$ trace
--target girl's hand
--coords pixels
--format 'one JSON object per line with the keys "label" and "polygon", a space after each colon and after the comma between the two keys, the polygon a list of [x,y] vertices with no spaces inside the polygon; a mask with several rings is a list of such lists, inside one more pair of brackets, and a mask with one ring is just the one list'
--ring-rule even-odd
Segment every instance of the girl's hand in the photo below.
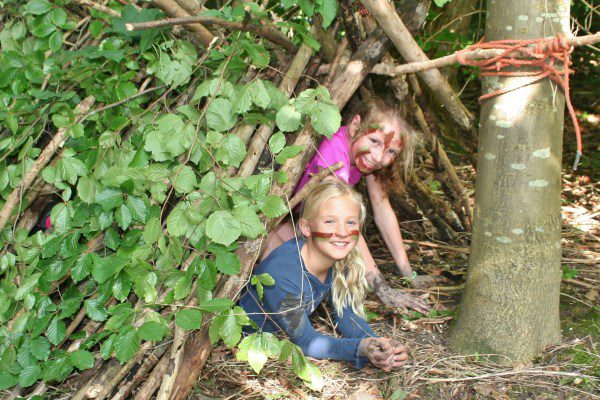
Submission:
{"label": "girl's hand", "polygon": [[425,301],[417,297],[401,292],[390,287],[389,285],[380,274],[372,274],[367,273],[367,278],[380,300],[386,305],[391,307],[400,308],[402,313],[408,313],[410,309],[425,314],[429,313],[430,308]]}
{"label": "girl's hand", "polygon": [[366,338],[361,341],[359,347],[359,354],[368,357],[371,363],[375,366],[387,372],[388,372],[395,368],[402,366],[408,357],[406,349],[399,341],[387,338]]}
{"label": "girl's hand", "polygon": [[416,275],[410,283],[413,288],[418,289],[424,289],[447,282],[445,278],[440,276],[426,275]]}

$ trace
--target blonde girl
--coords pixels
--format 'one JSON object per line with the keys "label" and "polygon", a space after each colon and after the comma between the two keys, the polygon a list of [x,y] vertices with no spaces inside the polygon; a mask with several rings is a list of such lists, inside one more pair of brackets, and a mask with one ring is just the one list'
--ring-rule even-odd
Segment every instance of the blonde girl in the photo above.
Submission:
{"label": "blonde girl", "polygon": [[[356,248],[365,214],[365,208],[359,194],[342,181],[337,179],[322,182],[314,187],[305,199],[298,226],[302,239],[291,239],[277,248],[258,265],[254,275],[268,273],[274,278],[275,284],[264,288],[262,297],[251,284],[239,302],[260,330],[270,332],[285,330],[294,342],[301,347],[305,355],[315,358],[351,361],[358,369],[369,363],[388,371],[401,365],[407,357],[405,348],[396,340],[377,337],[364,319],[363,303],[367,285],[364,262]],[[308,318],[319,304],[327,299],[331,302],[335,322],[343,337],[337,338],[317,332]]]}
{"label": "blonde girl", "polygon": [[[397,218],[391,205],[385,188],[391,187],[402,172],[406,173],[412,166],[414,152],[418,138],[415,132],[400,116],[398,108],[380,98],[374,98],[364,103],[363,108],[354,115],[346,126],[342,126],[331,138],[323,141],[313,159],[307,166],[295,192],[304,186],[313,174],[338,162],[344,162],[344,167],[334,173],[352,187],[364,176],[373,211],[374,220],[402,276],[407,277],[412,276],[412,270],[404,246]],[[378,296],[386,305],[424,312],[428,311],[428,305],[419,299],[395,290],[388,285],[378,268],[362,236],[358,243],[358,249],[366,264],[366,277],[369,284]],[[280,225],[270,234],[262,256],[264,258],[277,247],[294,236],[294,230],[289,222]]]}

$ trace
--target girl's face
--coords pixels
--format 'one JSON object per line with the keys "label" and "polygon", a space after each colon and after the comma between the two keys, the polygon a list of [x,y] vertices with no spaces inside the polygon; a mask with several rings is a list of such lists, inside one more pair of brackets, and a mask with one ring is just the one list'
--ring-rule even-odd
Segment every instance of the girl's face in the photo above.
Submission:
{"label": "girl's face", "polygon": [[391,165],[402,149],[402,139],[400,129],[400,125],[396,119],[386,119],[379,123],[373,124],[367,127],[365,132],[359,132],[357,127],[360,122],[360,116],[355,116],[350,125],[350,129],[351,137],[355,138],[351,145],[351,158],[359,171],[364,174],[369,174],[373,172],[387,167]]}
{"label": "girl's face", "polygon": [[323,261],[330,262],[332,266],[335,261],[342,260],[347,257],[351,250],[356,246],[360,233],[360,205],[348,195],[338,197],[334,197],[326,201],[312,220],[300,219],[300,227],[303,235],[307,237],[307,244],[311,253]]}

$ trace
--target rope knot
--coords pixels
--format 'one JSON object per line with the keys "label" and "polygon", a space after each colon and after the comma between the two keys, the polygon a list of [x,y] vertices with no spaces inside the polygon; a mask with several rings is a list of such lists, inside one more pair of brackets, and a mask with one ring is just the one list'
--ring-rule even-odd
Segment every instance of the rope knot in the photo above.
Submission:
{"label": "rope knot", "polygon": [[[581,155],[582,149],[580,129],[570,98],[570,86],[569,77],[574,71],[568,67],[571,65],[570,56],[573,48],[562,34],[558,34],[556,37],[525,40],[511,39],[477,43],[457,53],[457,60],[460,64],[465,65],[480,67],[480,76],[529,77],[531,78],[514,87],[500,89],[483,95],[479,98],[480,102],[490,98],[504,94],[537,82],[547,77],[561,88],[565,96],[565,101],[574,126],[577,143],[577,153]],[[479,60],[467,60],[464,56],[464,52],[477,50],[478,49],[498,49],[503,50],[500,54],[489,59]],[[557,70],[555,65],[559,61],[563,66],[562,70]],[[505,70],[504,67],[512,67],[512,70]],[[573,169],[576,170],[578,157]],[[518,68],[527,66],[526,70]]]}

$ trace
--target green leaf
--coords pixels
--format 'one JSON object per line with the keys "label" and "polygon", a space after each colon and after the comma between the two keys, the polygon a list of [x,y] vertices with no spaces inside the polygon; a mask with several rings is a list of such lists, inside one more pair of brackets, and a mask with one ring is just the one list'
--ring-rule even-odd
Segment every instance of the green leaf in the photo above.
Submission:
{"label": "green leaf", "polygon": [[143,199],[135,196],[127,196],[126,204],[133,218],[137,221],[141,222],[145,222],[147,209],[146,204]]}
{"label": "green leaf", "polygon": [[82,176],[79,180],[77,186],[77,194],[82,201],[88,204],[90,204],[94,202],[96,198],[97,192],[99,188],[98,184],[95,180],[90,177],[86,176]]}
{"label": "green leaf", "polygon": [[50,11],[52,8],[51,4],[46,0],[30,0],[25,7],[26,12],[28,12],[35,15],[39,15],[44,14]]}
{"label": "green leaf", "polygon": [[113,296],[118,300],[124,302],[127,298],[131,290],[133,284],[129,276],[122,270],[115,278],[112,286]]}
{"label": "green leaf", "polygon": [[171,178],[172,183],[177,192],[182,193],[189,193],[197,187],[198,183],[194,172],[191,167],[186,165],[182,165],[175,168],[173,174]]}
{"label": "green leaf", "polygon": [[450,2],[452,0],[434,0],[434,4],[435,3],[437,7],[443,7],[445,4]]}
{"label": "green leaf", "polygon": [[278,153],[285,147],[286,141],[285,135],[281,132],[278,132],[272,136],[269,140],[269,147],[271,151],[272,154],[276,154]]}
{"label": "green leaf", "polygon": [[43,361],[47,360],[50,354],[51,345],[49,341],[45,338],[41,336],[39,336],[30,340],[29,345],[29,350],[30,354],[34,356],[38,360]]}
{"label": "green leaf", "polygon": [[156,288],[157,278],[156,274],[153,272],[148,272],[140,279],[136,280],[134,287],[135,291],[138,296],[143,298],[145,302],[150,303],[154,302],[157,296],[157,292]]}
{"label": "green leaf", "polygon": [[[297,111],[293,106],[287,105],[278,110],[276,116],[276,123],[278,127],[281,131],[288,132],[293,132],[297,130],[300,126],[301,122],[301,113]],[[279,152],[283,146],[277,151],[272,150],[275,154]],[[285,136],[283,144],[285,145]]]}
{"label": "green leaf", "polygon": [[92,276],[97,282],[101,284],[107,281],[111,277],[115,275],[127,265],[131,261],[128,257],[119,255],[112,255],[105,258],[100,259],[96,259],[94,264],[92,268]]}
{"label": "green leaf", "polygon": [[263,345],[264,337],[255,333],[243,339],[239,346],[240,351],[235,355],[239,361],[247,361],[256,373],[260,373],[265,364],[268,359],[268,355]]}
{"label": "green leaf", "polygon": [[31,29],[31,33],[35,36],[39,38],[42,38],[47,36],[56,31],[56,26],[48,22],[41,22],[43,23],[36,24],[32,30]]}
{"label": "green leaf", "polygon": [[38,283],[39,279],[42,274],[40,273],[35,273],[24,279],[19,287],[16,291],[14,295],[15,300],[23,300],[28,293],[31,292]]}
{"label": "green leaf", "polygon": [[226,274],[230,275],[234,275],[239,273],[241,269],[240,261],[237,254],[229,252],[219,252],[216,257],[216,265],[218,270]]}
{"label": "green leaf", "polygon": [[178,311],[175,320],[175,324],[179,327],[186,330],[192,330],[200,328],[202,320],[202,311],[195,309],[183,309]]}
{"label": "green leaf", "polygon": [[167,218],[167,229],[168,233],[174,236],[179,236],[184,235],[190,226],[190,222],[188,219],[187,211],[190,206],[187,202],[182,201],[177,204],[169,214]]}
{"label": "green leaf", "polygon": [[174,88],[188,82],[193,72],[192,68],[197,59],[197,55],[192,45],[183,41],[177,41],[175,46],[173,46],[171,55],[161,51],[160,54],[156,76],[166,84]]}
{"label": "green leaf", "polygon": [[63,43],[63,39],[62,32],[60,31],[56,31],[48,38],[48,43],[50,50],[55,53],[59,51],[61,48]]}
{"label": "green leaf", "polygon": [[103,303],[100,299],[89,299],[84,301],[84,305],[87,316],[91,319],[95,321],[105,321],[108,315],[107,311]]}
{"label": "green leaf", "polygon": [[160,341],[169,333],[168,329],[158,322],[154,321],[148,321],[143,324],[139,329],[139,334],[141,339],[149,341]]}
{"label": "green leaf", "polygon": [[54,206],[51,212],[51,217],[52,225],[56,230],[60,232],[64,232],[68,230],[70,217],[69,208],[67,204],[59,203]]}
{"label": "green leaf", "polygon": [[240,224],[229,211],[223,211],[217,211],[211,214],[206,223],[206,232],[207,236],[217,243],[227,246],[231,245],[234,241],[238,239],[241,234],[241,228]]}
{"label": "green leaf", "polygon": [[66,335],[66,326],[64,322],[56,317],[51,320],[51,321],[46,330],[45,335],[52,344],[56,346],[59,345]]}
{"label": "green leaf", "polygon": [[206,260],[197,258],[194,261],[196,273],[199,275],[198,282],[200,287],[206,290],[211,290],[215,287],[216,283],[216,278],[217,274],[216,267],[213,266],[214,263],[210,263]]}
{"label": "green leaf", "polygon": [[110,210],[116,208],[122,204],[123,204],[123,197],[121,192],[117,190],[110,188],[106,188],[96,196],[96,202],[100,204],[104,210]]}
{"label": "green leaf", "polygon": [[176,283],[174,287],[174,300],[180,300],[185,298],[191,293],[192,283],[191,276],[186,275],[179,278]]}
{"label": "green leaf", "polygon": [[109,359],[113,351],[115,342],[117,338],[117,333],[110,335],[102,344],[100,348],[99,352],[101,356],[104,360]]}
{"label": "green leaf", "polygon": [[246,156],[246,148],[244,143],[241,138],[233,134],[228,135],[224,136],[216,153],[217,160],[222,162],[227,165],[236,167],[237,169]]}
{"label": "green leaf", "polygon": [[243,40],[239,42],[241,46],[250,56],[252,60],[252,64],[258,68],[268,67],[270,60],[269,52],[262,46],[255,42],[251,42],[247,40]]}
{"label": "green leaf", "polygon": [[227,131],[234,127],[237,121],[237,117],[234,115],[231,103],[229,100],[221,98],[217,98],[212,100],[207,109],[206,116],[206,120],[210,128],[218,132]]}
{"label": "green leaf", "polygon": [[61,27],[64,25],[67,20],[67,13],[61,8],[56,8],[54,9],[53,9],[50,15],[51,22],[56,25],[56,26]]}
{"label": "green leaf", "polygon": [[140,339],[137,331],[133,328],[125,328],[118,336],[114,345],[116,358],[122,364],[130,360],[137,351],[139,347],[139,343]]}
{"label": "green leaf", "polygon": [[269,91],[266,86],[265,82],[259,79],[251,82],[252,88],[252,97],[254,104],[262,108],[266,108],[270,106],[271,102],[271,97]]}
{"label": "green leaf", "polygon": [[278,164],[282,164],[289,159],[294,157],[300,153],[304,148],[303,146],[295,145],[291,145],[293,146],[288,146],[283,149],[276,157],[275,160]]}
{"label": "green leaf", "polygon": [[266,217],[271,218],[275,218],[283,215],[289,211],[287,207],[279,196],[270,195],[265,197],[266,198],[259,202],[260,209],[264,213]]}
{"label": "green leaf", "polygon": [[18,378],[15,376],[6,371],[0,371],[0,390],[5,390],[10,388],[14,386],[18,383]]}
{"label": "green leaf", "polygon": [[323,18],[322,26],[324,28],[328,28],[337,15],[338,11],[337,0],[322,0],[322,3],[319,8],[319,12]]}
{"label": "green leaf", "polygon": [[311,389],[318,391],[322,390],[324,384],[322,376],[317,367],[307,361],[307,360],[298,346],[294,345],[292,350],[293,370]]}
{"label": "green leaf", "polygon": [[40,366],[36,364],[25,367],[21,371],[18,380],[18,384],[22,387],[28,387],[33,385],[38,379],[41,376],[42,370]]}
{"label": "green leaf", "polygon": [[94,356],[88,351],[79,349],[69,354],[69,360],[77,369],[82,370],[88,369],[94,367]]}
{"label": "green leaf", "polygon": [[251,207],[247,206],[239,206],[234,209],[233,213],[235,218],[239,221],[241,229],[241,234],[246,237],[252,239],[257,237],[262,234],[267,233],[263,225],[255,211]]}
{"label": "green leaf", "polygon": [[209,337],[212,345],[216,344],[219,340],[220,338],[220,330],[225,320],[225,316],[218,315],[213,318],[209,327]]}
{"label": "green leaf", "polygon": [[151,218],[147,223],[144,230],[143,235],[144,241],[148,244],[152,244],[156,242],[162,233],[162,229],[159,218]]}
{"label": "green leaf", "polygon": [[310,114],[312,127],[319,133],[328,137],[329,138],[340,128],[341,122],[341,116],[338,108],[336,105],[325,103],[319,103],[313,113]]}
{"label": "green leaf", "polygon": [[226,310],[230,308],[235,304],[232,300],[224,298],[218,298],[216,299],[211,299],[198,305],[198,308],[205,312],[214,313]]}
{"label": "green leaf", "polygon": [[223,322],[219,330],[219,334],[225,343],[229,348],[232,348],[240,341],[241,337],[242,327],[238,323],[236,319],[234,311],[230,310],[227,316]]}
{"label": "green leaf", "polygon": [[67,116],[60,114],[53,114],[52,117],[53,124],[58,128],[60,128],[67,127],[70,123],[70,118]]}
{"label": "green leaf", "polygon": [[117,223],[121,229],[125,230],[131,225],[132,221],[132,216],[131,212],[128,207],[124,204],[121,204],[120,208],[116,211],[115,212],[115,218],[117,222]]}

